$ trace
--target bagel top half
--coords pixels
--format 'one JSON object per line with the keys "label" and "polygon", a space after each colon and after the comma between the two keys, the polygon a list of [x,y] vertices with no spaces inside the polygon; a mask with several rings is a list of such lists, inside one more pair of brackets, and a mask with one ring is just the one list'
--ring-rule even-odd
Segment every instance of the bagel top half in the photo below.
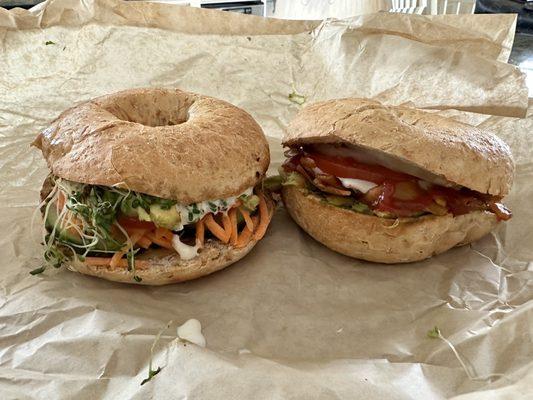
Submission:
{"label": "bagel top half", "polygon": [[238,194],[262,181],[270,160],[268,144],[261,128],[247,112],[224,101],[175,89],[150,89],[128,90],[90,100],[65,111],[47,128],[40,133],[34,143],[42,152],[53,175],[68,180],[85,184],[123,187],[135,191],[188,204],[208,199],[224,198]]}
{"label": "bagel top half", "polygon": [[345,143],[363,150],[388,164],[422,178],[456,184],[478,192],[498,196],[504,196],[508,194],[512,185],[514,170],[514,163],[510,149],[506,143],[493,134],[463,123],[419,109],[399,106],[388,106],[368,99],[346,98],[315,103],[304,108],[290,124],[283,140],[283,145],[293,147],[315,143]]}

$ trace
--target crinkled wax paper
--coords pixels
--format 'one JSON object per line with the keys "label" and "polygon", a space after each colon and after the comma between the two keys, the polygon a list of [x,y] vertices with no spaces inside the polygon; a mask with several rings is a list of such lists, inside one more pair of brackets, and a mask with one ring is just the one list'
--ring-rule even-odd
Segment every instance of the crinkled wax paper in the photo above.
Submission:
{"label": "crinkled wax paper", "polygon": [[[515,17],[478,15],[430,17],[380,14],[323,22],[267,20],[255,17],[165,5],[109,0],[51,0],[31,11],[0,12],[0,399],[52,398],[329,399],[444,399],[526,398],[532,391],[532,361],[533,159],[533,110],[525,120],[527,93],[521,73],[506,63],[513,38]],[[248,110],[262,126],[272,145],[272,172],[282,160],[280,138],[287,123],[301,106],[288,98],[294,92],[307,102],[343,96],[371,96],[390,103],[407,103],[443,111],[495,131],[512,146],[517,163],[516,183],[508,201],[515,218],[478,242],[415,264],[387,266],[349,259],[319,245],[299,229],[280,206],[265,239],[246,258],[226,270],[192,282],[162,287],[128,286],[82,276],[62,269],[31,277],[28,272],[40,265],[41,248],[31,237],[31,221],[41,183],[48,171],[40,154],[28,146],[38,131],[67,107],[104,93],[140,86],[179,87],[222,98]],[[158,331],[172,319],[175,327],[191,317],[202,321],[207,348],[175,341],[176,329],[167,329],[154,349],[154,367],[164,367],[149,383],[139,386],[148,373],[150,348]],[[426,334],[436,325],[457,350],[476,380],[470,380],[447,344]]]}

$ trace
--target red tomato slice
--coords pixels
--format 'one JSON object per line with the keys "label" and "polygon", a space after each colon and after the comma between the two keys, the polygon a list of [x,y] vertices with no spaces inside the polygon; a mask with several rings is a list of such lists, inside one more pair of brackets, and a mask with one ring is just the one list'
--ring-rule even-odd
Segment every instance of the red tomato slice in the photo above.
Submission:
{"label": "red tomato slice", "polygon": [[309,155],[315,162],[318,168],[331,175],[342,178],[346,178],[359,179],[381,184],[385,181],[398,181],[415,179],[412,176],[391,170],[385,167],[361,163],[351,158],[332,156],[315,153],[310,153]]}
{"label": "red tomato slice", "polygon": [[375,209],[379,211],[388,212],[398,216],[409,216],[414,213],[424,211],[432,199],[427,192],[420,190],[417,197],[412,200],[404,200],[404,201],[394,198],[394,194],[396,189],[396,182],[386,181],[383,185],[383,191],[375,205]]}
{"label": "red tomato slice", "polygon": [[141,229],[154,230],[156,227],[154,223],[153,222],[145,221],[141,221],[137,219],[128,217],[121,216],[123,217],[118,218],[118,222],[123,228],[127,230],[130,229]]}

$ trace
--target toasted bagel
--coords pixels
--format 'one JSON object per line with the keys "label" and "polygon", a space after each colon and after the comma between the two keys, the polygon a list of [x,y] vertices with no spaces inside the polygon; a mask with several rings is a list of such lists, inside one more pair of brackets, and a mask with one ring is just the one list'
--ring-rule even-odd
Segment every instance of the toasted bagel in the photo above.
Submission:
{"label": "toasted bagel", "polygon": [[65,179],[86,184],[123,187],[131,190],[188,204],[208,199],[224,198],[238,194],[262,181],[270,160],[268,144],[261,128],[247,112],[224,101],[175,89],[150,89],[128,90],[90,100],[65,111],[47,128],[40,133],[33,144],[41,149],[52,174]]}
{"label": "toasted bagel", "polygon": [[292,121],[283,140],[283,144],[289,147],[315,143],[345,143],[367,151],[382,159],[387,158],[403,166],[408,166],[431,173],[437,178],[483,193],[504,197],[510,190],[513,178],[514,164],[510,150],[507,144],[493,134],[455,120],[422,110],[408,107],[387,106],[373,100],[352,98],[325,101],[312,104],[304,108]]}
{"label": "toasted bagel", "polygon": [[457,216],[449,214],[442,216],[429,215],[413,218],[388,219],[364,214],[344,209],[328,204],[306,189],[285,185],[282,189],[282,197],[286,208],[291,216],[299,226],[316,240],[333,250],[348,256],[369,261],[383,263],[404,263],[422,260],[443,252],[453,247],[470,243],[484,236],[496,226],[497,218],[493,213],[477,211]]}

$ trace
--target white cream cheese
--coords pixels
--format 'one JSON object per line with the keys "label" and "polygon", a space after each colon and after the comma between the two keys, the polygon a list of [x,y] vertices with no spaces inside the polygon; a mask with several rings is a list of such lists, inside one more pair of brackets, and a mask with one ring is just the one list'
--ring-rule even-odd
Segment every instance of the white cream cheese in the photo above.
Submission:
{"label": "white cream cheese", "polygon": [[455,186],[452,182],[447,181],[443,176],[437,175],[405,159],[391,155],[379,150],[360,146],[340,147],[330,144],[318,144],[313,146],[314,150],[322,154],[336,156],[353,158],[360,162],[372,165],[380,165],[395,171],[411,175],[432,183],[443,186]]}
{"label": "white cream cheese", "polygon": [[354,189],[359,191],[362,193],[366,193],[371,189],[379,185],[376,184],[376,183],[364,180],[359,179],[345,178],[338,178],[341,182],[343,186],[350,189]]}
{"label": "white cream cheese", "polygon": [[186,225],[195,223],[203,218],[206,214],[211,213],[215,214],[221,212],[226,213],[235,203],[240,196],[245,195],[249,196],[253,194],[253,186],[237,196],[234,196],[223,199],[211,200],[204,201],[187,205],[176,204],[175,206],[181,217],[181,225],[178,230],[182,230],[184,225]]}
{"label": "white cream cheese", "polygon": [[172,246],[183,260],[188,260],[192,259],[198,255],[198,251],[200,246],[197,242],[195,246],[190,246],[182,242],[181,241],[179,235],[175,234],[172,237]]}
{"label": "white cream cheese", "polygon": [[202,347],[206,347],[206,340],[201,331],[201,324],[198,320],[194,319],[190,319],[182,325],[177,328],[177,335],[180,339],[197,345]]}

